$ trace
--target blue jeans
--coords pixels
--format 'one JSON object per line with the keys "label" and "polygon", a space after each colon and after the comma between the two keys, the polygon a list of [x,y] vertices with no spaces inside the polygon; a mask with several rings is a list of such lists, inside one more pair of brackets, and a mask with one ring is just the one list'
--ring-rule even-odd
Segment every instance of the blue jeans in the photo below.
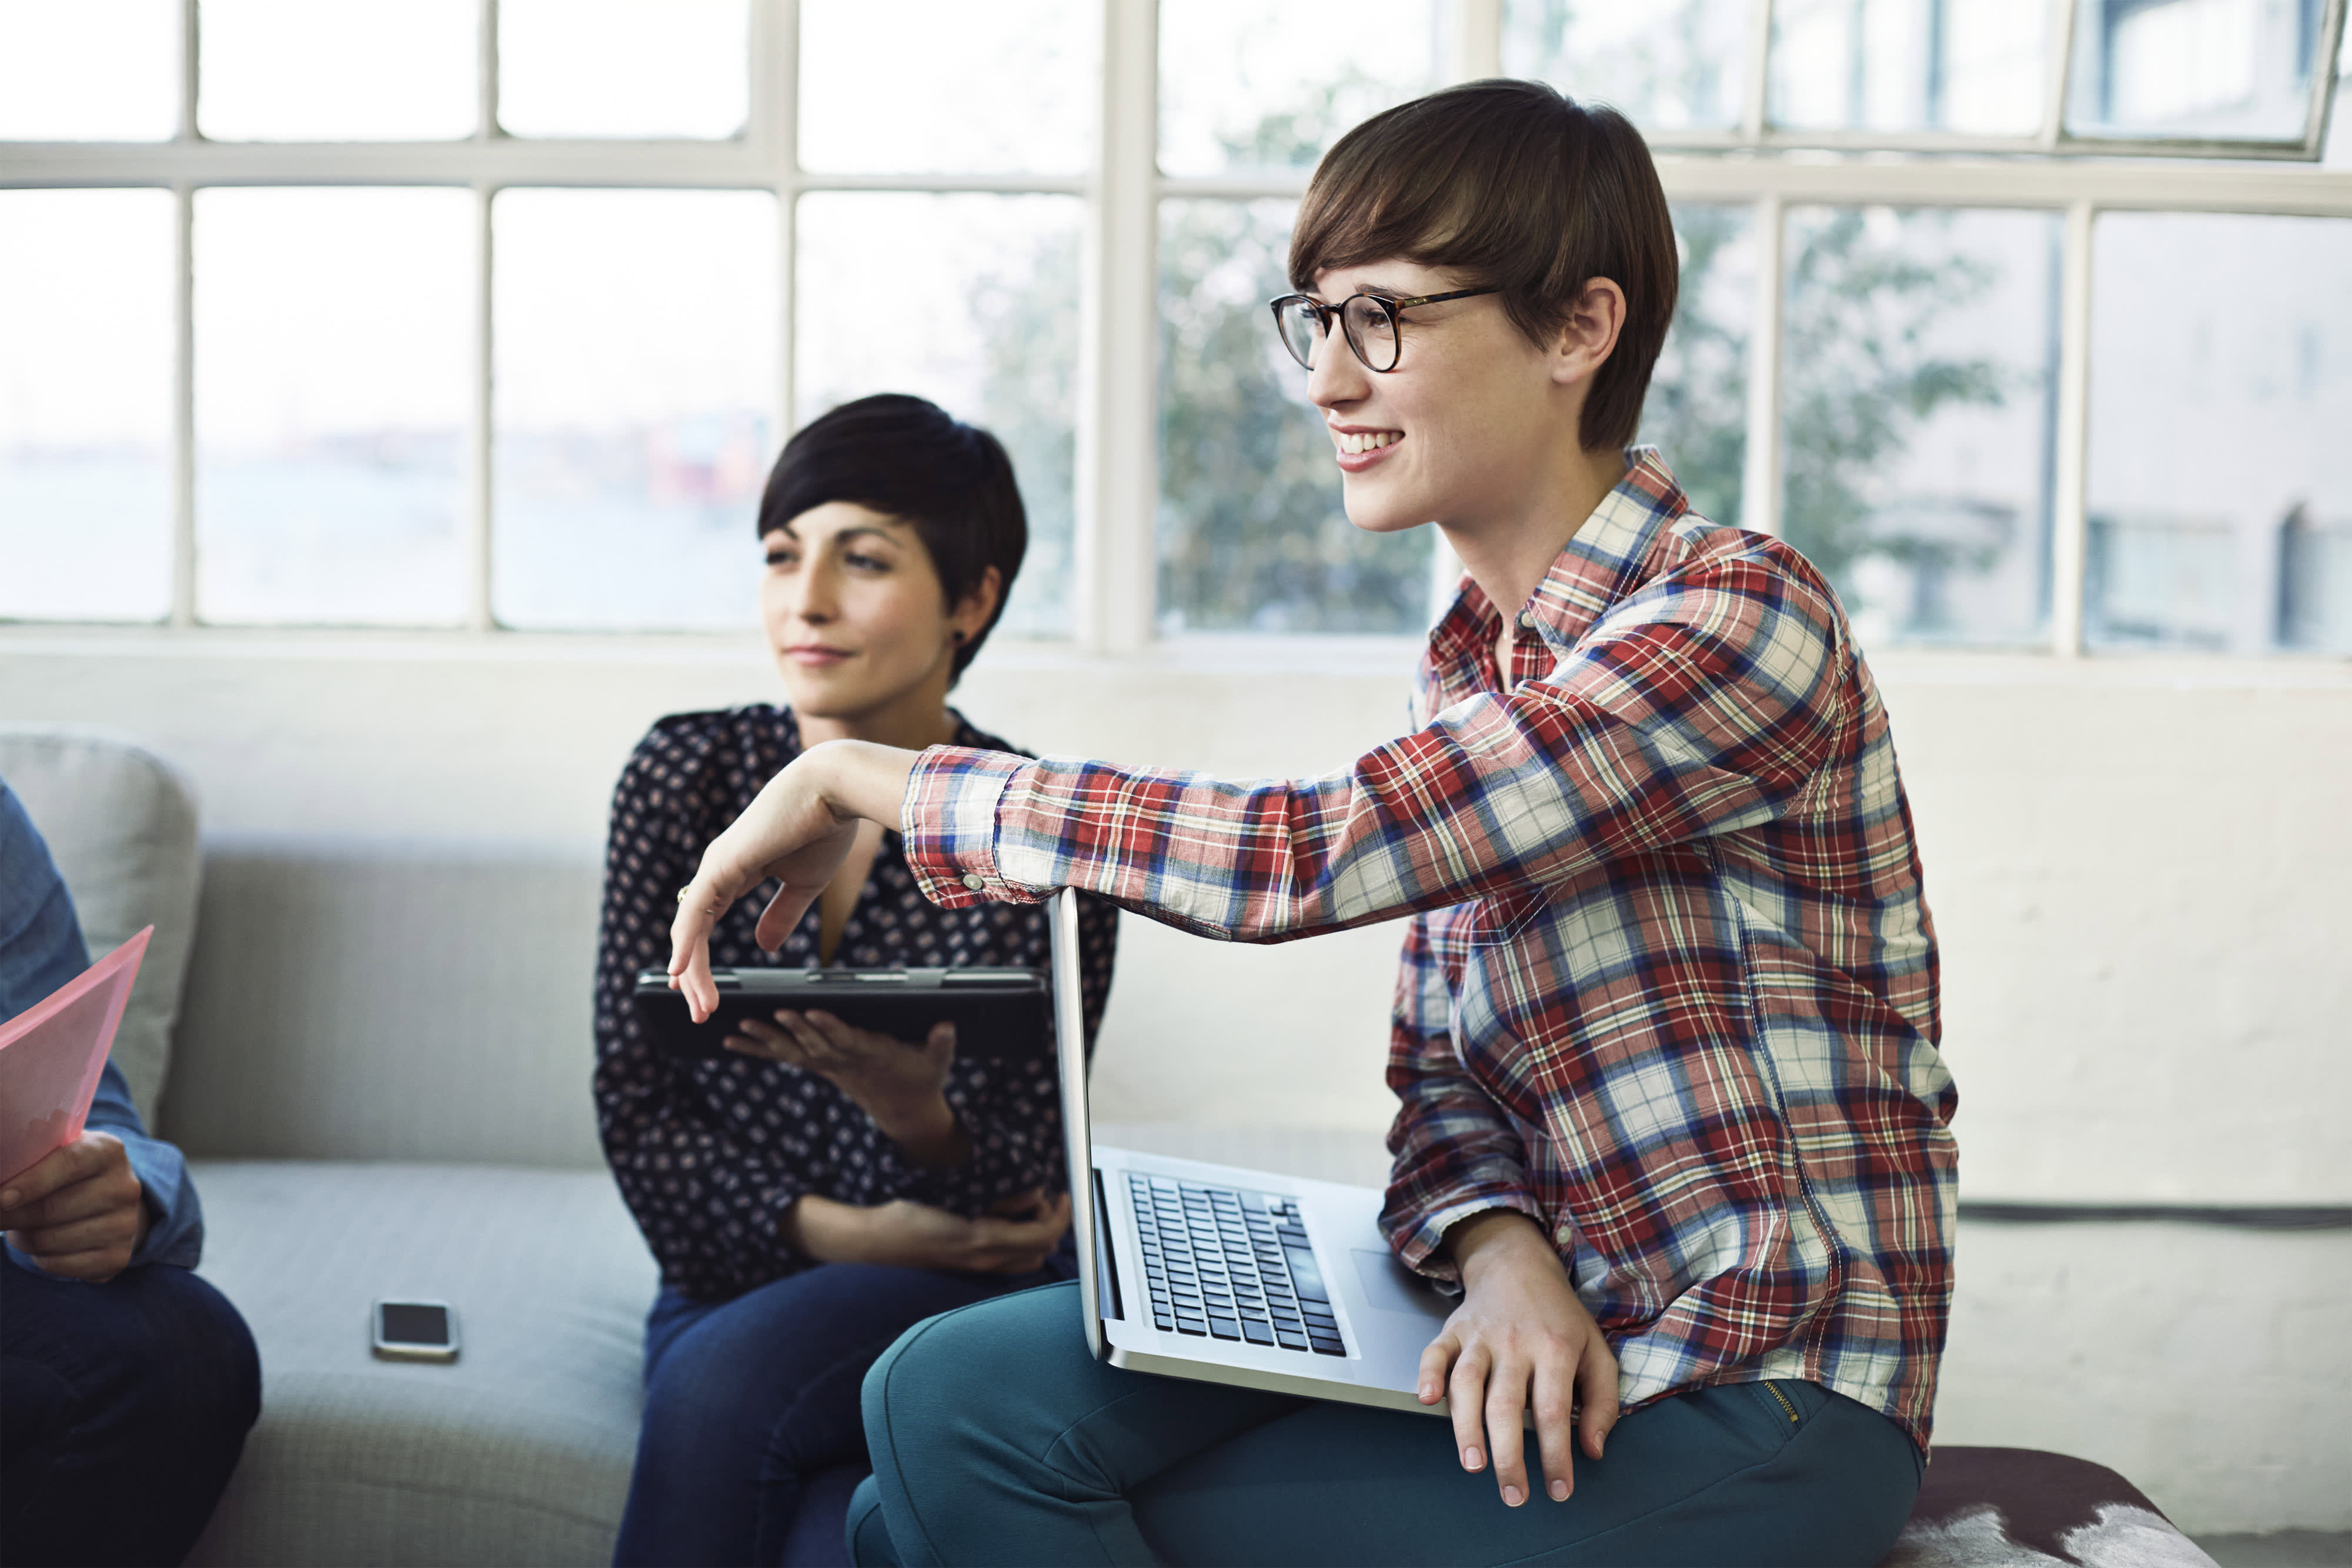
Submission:
{"label": "blue jeans", "polygon": [[876,1474],[858,1490],[850,1514],[851,1546],[859,1563],[1570,1564],[1877,1564],[1907,1519],[1922,1475],[1919,1453],[1899,1426],[1864,1406],[1810,1383],[1733,1384],[1668,1397],[1622,1417],[1599,1463],[1577,1455],[1572,1497],[1505,1508],[1490,1474],[1462,1471],[1446,1420],[1127,1372],[1095,1363],[1085,1347],[1073,1286],[1053,1286],[988,1302],[917,1326],[874,1365],[863,1399]]}
{"label": "blue jeans", "polygon": [[648,1314],[645,1351],[646,1406],[629,1496],[615,1551],[615,1564],[846,1564],[843,1523],[852,1490],[870,1471],[858,1406],[860,1383],[876,1358],[909,1326],[932,1315],[1066,1276],[1050,1261],[1046,1270],[1016,1277],[858,1264],[824,1264],[723,1301],[698,1301],[665,1288]]}
{"label": "blue jeans", "polygon": [[260,1406],[259,1368],[254,1342],[239,1313],[211,1284],[184,1269],[157,1262],[131,1269],[102,1285],[56,1279],[0,1255],[0,1564],[177,1564],[192,1549],[226,1485]]}

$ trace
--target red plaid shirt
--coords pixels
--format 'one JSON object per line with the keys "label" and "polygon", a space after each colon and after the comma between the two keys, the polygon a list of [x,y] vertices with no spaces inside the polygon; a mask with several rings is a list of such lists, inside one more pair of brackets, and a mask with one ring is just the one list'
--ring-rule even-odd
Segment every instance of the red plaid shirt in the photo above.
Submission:
{"label": "red plaid shirt", "polygon": [[1036,899],[1072,884],[1213,937],[1275,941],[1409,915],[1387,1075],[1401,1101],[1383,1224],[1399,1256],[1428,1275],[1452,1278],[1444,1233],[1472,1213],[1513,1207],[1544,1225],[1619,1357],[1626,1406],[1705,1385],[1792,1376],[1815,1381],[1889,1415],[1926,1448],[1952,1283],[1955,1090],[1939,1054],[1937,948],[1885,713],[1833,592],[1794,549],[1696,517],[1655,453],[1635,449],[1629,475],[1583,525],[1517,619],[1508,682],[1495,665],[1499,614],[1468,581],[1431,637],[1417,685],[1416,731],[1318,779],[1253,782],[938,747],[914,771],[903,811],[908,864],[937,903]]}

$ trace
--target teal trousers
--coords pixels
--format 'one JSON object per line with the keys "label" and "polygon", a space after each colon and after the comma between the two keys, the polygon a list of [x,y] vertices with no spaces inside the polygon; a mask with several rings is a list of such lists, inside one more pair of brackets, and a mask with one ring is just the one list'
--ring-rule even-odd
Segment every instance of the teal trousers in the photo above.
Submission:
{"label": "teal trousers", "polygon": [[1891,1548],[1916,1496],[1922,1460],[1907,1435],[1886,1416],[1809,1382],[1729,1385],[1668,1397],[1622,1417],[1598,1463],[1578,1454],[1571,1498],[1505,1507],[1491,1474],[1462,1471],[1447,1420],[1128,1372],[1095,1363],[1085,1345],[1074,1284],[1060,1284],[1003,1297],[917,1323],[874,1364],[863,1385],[863,1410],[875,1473],[857,1491],[847,1520],[851,1553],[860,1564],[1876,1564]]}

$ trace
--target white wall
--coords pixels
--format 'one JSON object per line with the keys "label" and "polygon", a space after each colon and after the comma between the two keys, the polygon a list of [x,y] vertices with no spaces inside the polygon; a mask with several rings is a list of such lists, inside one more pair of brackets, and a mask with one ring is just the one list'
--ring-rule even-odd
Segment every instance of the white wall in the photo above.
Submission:
{"label": "white wall", "polygon": [[[1878,662],[1922,841],[1948,984],[1946,1049],[1960,1085],[1963,1190],[1979,1197],[2352,1202],[2339,1107],[2352,1092],[2352,666],[1904,655]],[[646,722],[663,712],[772,697],[775,685],[755,644],[669,640],[62,632],[0,629],[0,720],[73,720],[128,731],[193,773],[208,832],[251,842],[516,840],[560,855],[594,856],[613,777]],[[1394,927],[1261,950],[1219,946],[1129,920],[1098,1078],[1101,1114],[1124,1119],[1378,1127],[1389,1114],[1380,1074]],[[1365,642],[1284,652],[1200,646],[1116,664],[1036,647],[991,650],[959,695],[977,721],[1032,747],[1252,775],[1323,770],[1391,734],[1401,719],[1409,648]]]}

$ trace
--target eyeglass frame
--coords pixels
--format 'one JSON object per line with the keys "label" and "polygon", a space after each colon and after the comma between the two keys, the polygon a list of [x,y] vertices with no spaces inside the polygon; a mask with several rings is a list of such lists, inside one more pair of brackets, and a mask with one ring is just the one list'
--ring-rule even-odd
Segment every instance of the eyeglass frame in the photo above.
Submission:
{"label": "eyeglass frame", "polygon": [[[1504,292],[1502,286],[1491,286],[1417,297],[1397,298],[1361,290],[1328,306],[1303,293],[1287,294],[1268,302],[1268,308],[1276,326],[1277,337],[1293,359],[1311,373],[1315,367],[1293,348],[1283,328],[1283,308],[1295,304],[1305,305],[1316,317],[1322,341],[1328,344],[1330,335],[1330,318],[1339,317],[1341,331],[1359,363],[1375,373],[1391,373],[1401,364],[1402,343],[1401,311],[1420,306]],[[1396,347],[1395,358],[1385,367],[1371,365],[1345,315],[1346,308],[1357,298],[1370,299],[1381,308]]]}

